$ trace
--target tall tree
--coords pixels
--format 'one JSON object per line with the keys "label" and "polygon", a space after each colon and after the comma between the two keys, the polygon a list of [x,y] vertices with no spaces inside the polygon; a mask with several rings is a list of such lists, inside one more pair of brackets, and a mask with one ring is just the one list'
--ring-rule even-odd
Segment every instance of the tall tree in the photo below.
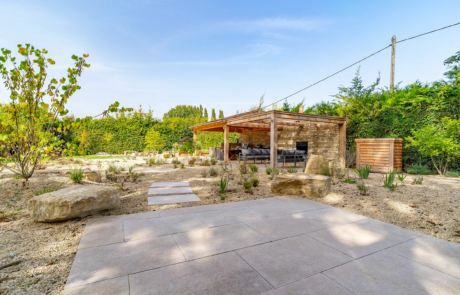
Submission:
{"label": "tall tree", "polygon": [[194,118],[198,116],[200,116],[200,110],[199,108],[195,106],[185,105],[177,105],[177,106],[171,109],[166,113],[164,114],[164,118]]}
{"label": "tall tree", "polygon": [[217,120],[216,119],[216,113],[214,108],[213,107],[211,117],[211,121]]}
{"label": "tall tree", "polygon": [[200,118],[203,118],[203,108],[201,104],[199,107],[199,112]]}
{"label": "tall tree", "polygon": [[224,118],[224,114],[222,110],[219,110],[219,119]]}
{"label": "tall tree", "polygon": [[203,117],[207,119],[208,119],[208,113],[206,107],[204,110],[204,116]]}

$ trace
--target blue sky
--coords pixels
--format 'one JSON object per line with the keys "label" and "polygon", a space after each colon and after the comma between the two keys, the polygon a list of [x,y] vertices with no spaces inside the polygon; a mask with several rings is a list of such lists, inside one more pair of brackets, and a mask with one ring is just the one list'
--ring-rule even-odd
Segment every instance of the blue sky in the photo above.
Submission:
{"label": "blue sky", "polygon": [[[455,23],[459,22],[460,1],[269,1],[219,1],[215,0],[181,1],[177,0],[127,1],[13,1],[1,0],[0,47],[15,49],[17,44],[31,43],[40,48],[46,48],[57,64],[50,69],[50,76],[60,78],[71,64],[70,55],[88,53],[91,66],[80,78],[82,89],[72,98],[68,108],[77,116],[97,115],[114,101],[119,101],[122,106],[152,108],[157,118],[177,104],[200,105],[209,109],[224,110],[225,115],[232,115],[238,110],[246,110],[264,94],[266,103],[282,98],[388,45],[394,34],[399,40]],[[460,50],[460,25],[436,33],[398,44],[396,51],[396,81],[406,85],[415,81],[430,82],[442,78],[444,59]],[[307,106],[323,100],[331,100],[339,85],[348,85],[357,70],[356,66],[288,100],[295,103],[305,98]],[[361,74],[366,85],[374,81],[380,70],[382,86],[389,86],[391,50],[386,50],[361,64]],[[7,101],[7,91],[0,87],[0,101]]]}

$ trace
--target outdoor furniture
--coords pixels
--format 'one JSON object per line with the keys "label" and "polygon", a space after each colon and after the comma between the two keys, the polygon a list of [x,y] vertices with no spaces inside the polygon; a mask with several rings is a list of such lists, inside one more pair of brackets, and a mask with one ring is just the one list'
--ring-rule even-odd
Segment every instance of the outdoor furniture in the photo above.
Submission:
{"label": "outdoor furniture", "polygon": [[[238,153],[242,150],[238,149],[230,149],[228,155],[228,160],[236,159],[234,160],[236,160],[238,156]],[[224,152],[223,148],[222,151],[223,152]]]}
{"label": "outdoor furniture", "polygon": [[278,163],[283,163],[283,167],[284,167],[286,163],[294,163],[294,167],[296,167],[297,163],[303,163],[303,166],[305,169],[308,158],[308,156],[306,155],[304,150],[281,150],[280,154],[278,150]]}
{"label": "outdoor furniture", "polygon": [[270,149],[242,149],[240,155],[239,153],[239,158],[243,160],[254,160],[254,165],[256,162],[256,160],[260,160],[262,164],[262,160],[270,160]]}

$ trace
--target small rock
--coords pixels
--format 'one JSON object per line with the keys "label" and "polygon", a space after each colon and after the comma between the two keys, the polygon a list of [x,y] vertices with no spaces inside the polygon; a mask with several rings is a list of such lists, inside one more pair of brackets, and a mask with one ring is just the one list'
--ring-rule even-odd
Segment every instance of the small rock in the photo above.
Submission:
{"label": "small rock", "polygon": [[9,254],[11,258],[14,258],[16,256],[12,253]]}

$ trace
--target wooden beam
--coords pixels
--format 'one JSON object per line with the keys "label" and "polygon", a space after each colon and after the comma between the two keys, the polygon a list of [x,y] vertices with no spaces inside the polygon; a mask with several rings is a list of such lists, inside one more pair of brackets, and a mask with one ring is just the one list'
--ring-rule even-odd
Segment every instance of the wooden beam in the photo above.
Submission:
{"label": "wooden beam", "polygon": [[277,133],[278,129],[277,122],[277,118],[276,114],[272,113],[271,115],[270,130],[270,166],[274,169],[277,165]]}
{"label": "wooden beam", "polygon": [[225,126],[222,128],[226,128],[224,130],[224,162],[227,163],[229,162],[228,156],[229,154],[229,126]]}
{"label": "wooden beam", "polygon": [[247,123],[255,121],[269,118],[270,114],[265,112],[266,113],[255,113],[243,118],[237,118],[230,120],[227,121],[227,124],[230,125],[236,125],[242,123]]}
{"label": "wooden beam", "polygon": [[339,125],[339,155],[340,163],[341,167],[346,168],[345,166],[346,160],[346,144],[347,146],[346,137],[346,126],[347,128],[346,120],[344,123]]}
{"label": "wooden beam", "polygon": [[316,123],[328,123],[341,124],[346,121],[346,118],[338,118],[334,117],[322,116],[307,114],[292,113],[288,112],[274,111],[277,116],[279,120],[284,119],[296,121],[302,121]]}
{"label": "wooden beam", "polygon": [[213,123],[211,122],[205,125],[201,125],[196,127],[192,127],[193,130],[200,131],[204,131],[215,128],[221,128],[226,125],[225,122],[217,122]]}

